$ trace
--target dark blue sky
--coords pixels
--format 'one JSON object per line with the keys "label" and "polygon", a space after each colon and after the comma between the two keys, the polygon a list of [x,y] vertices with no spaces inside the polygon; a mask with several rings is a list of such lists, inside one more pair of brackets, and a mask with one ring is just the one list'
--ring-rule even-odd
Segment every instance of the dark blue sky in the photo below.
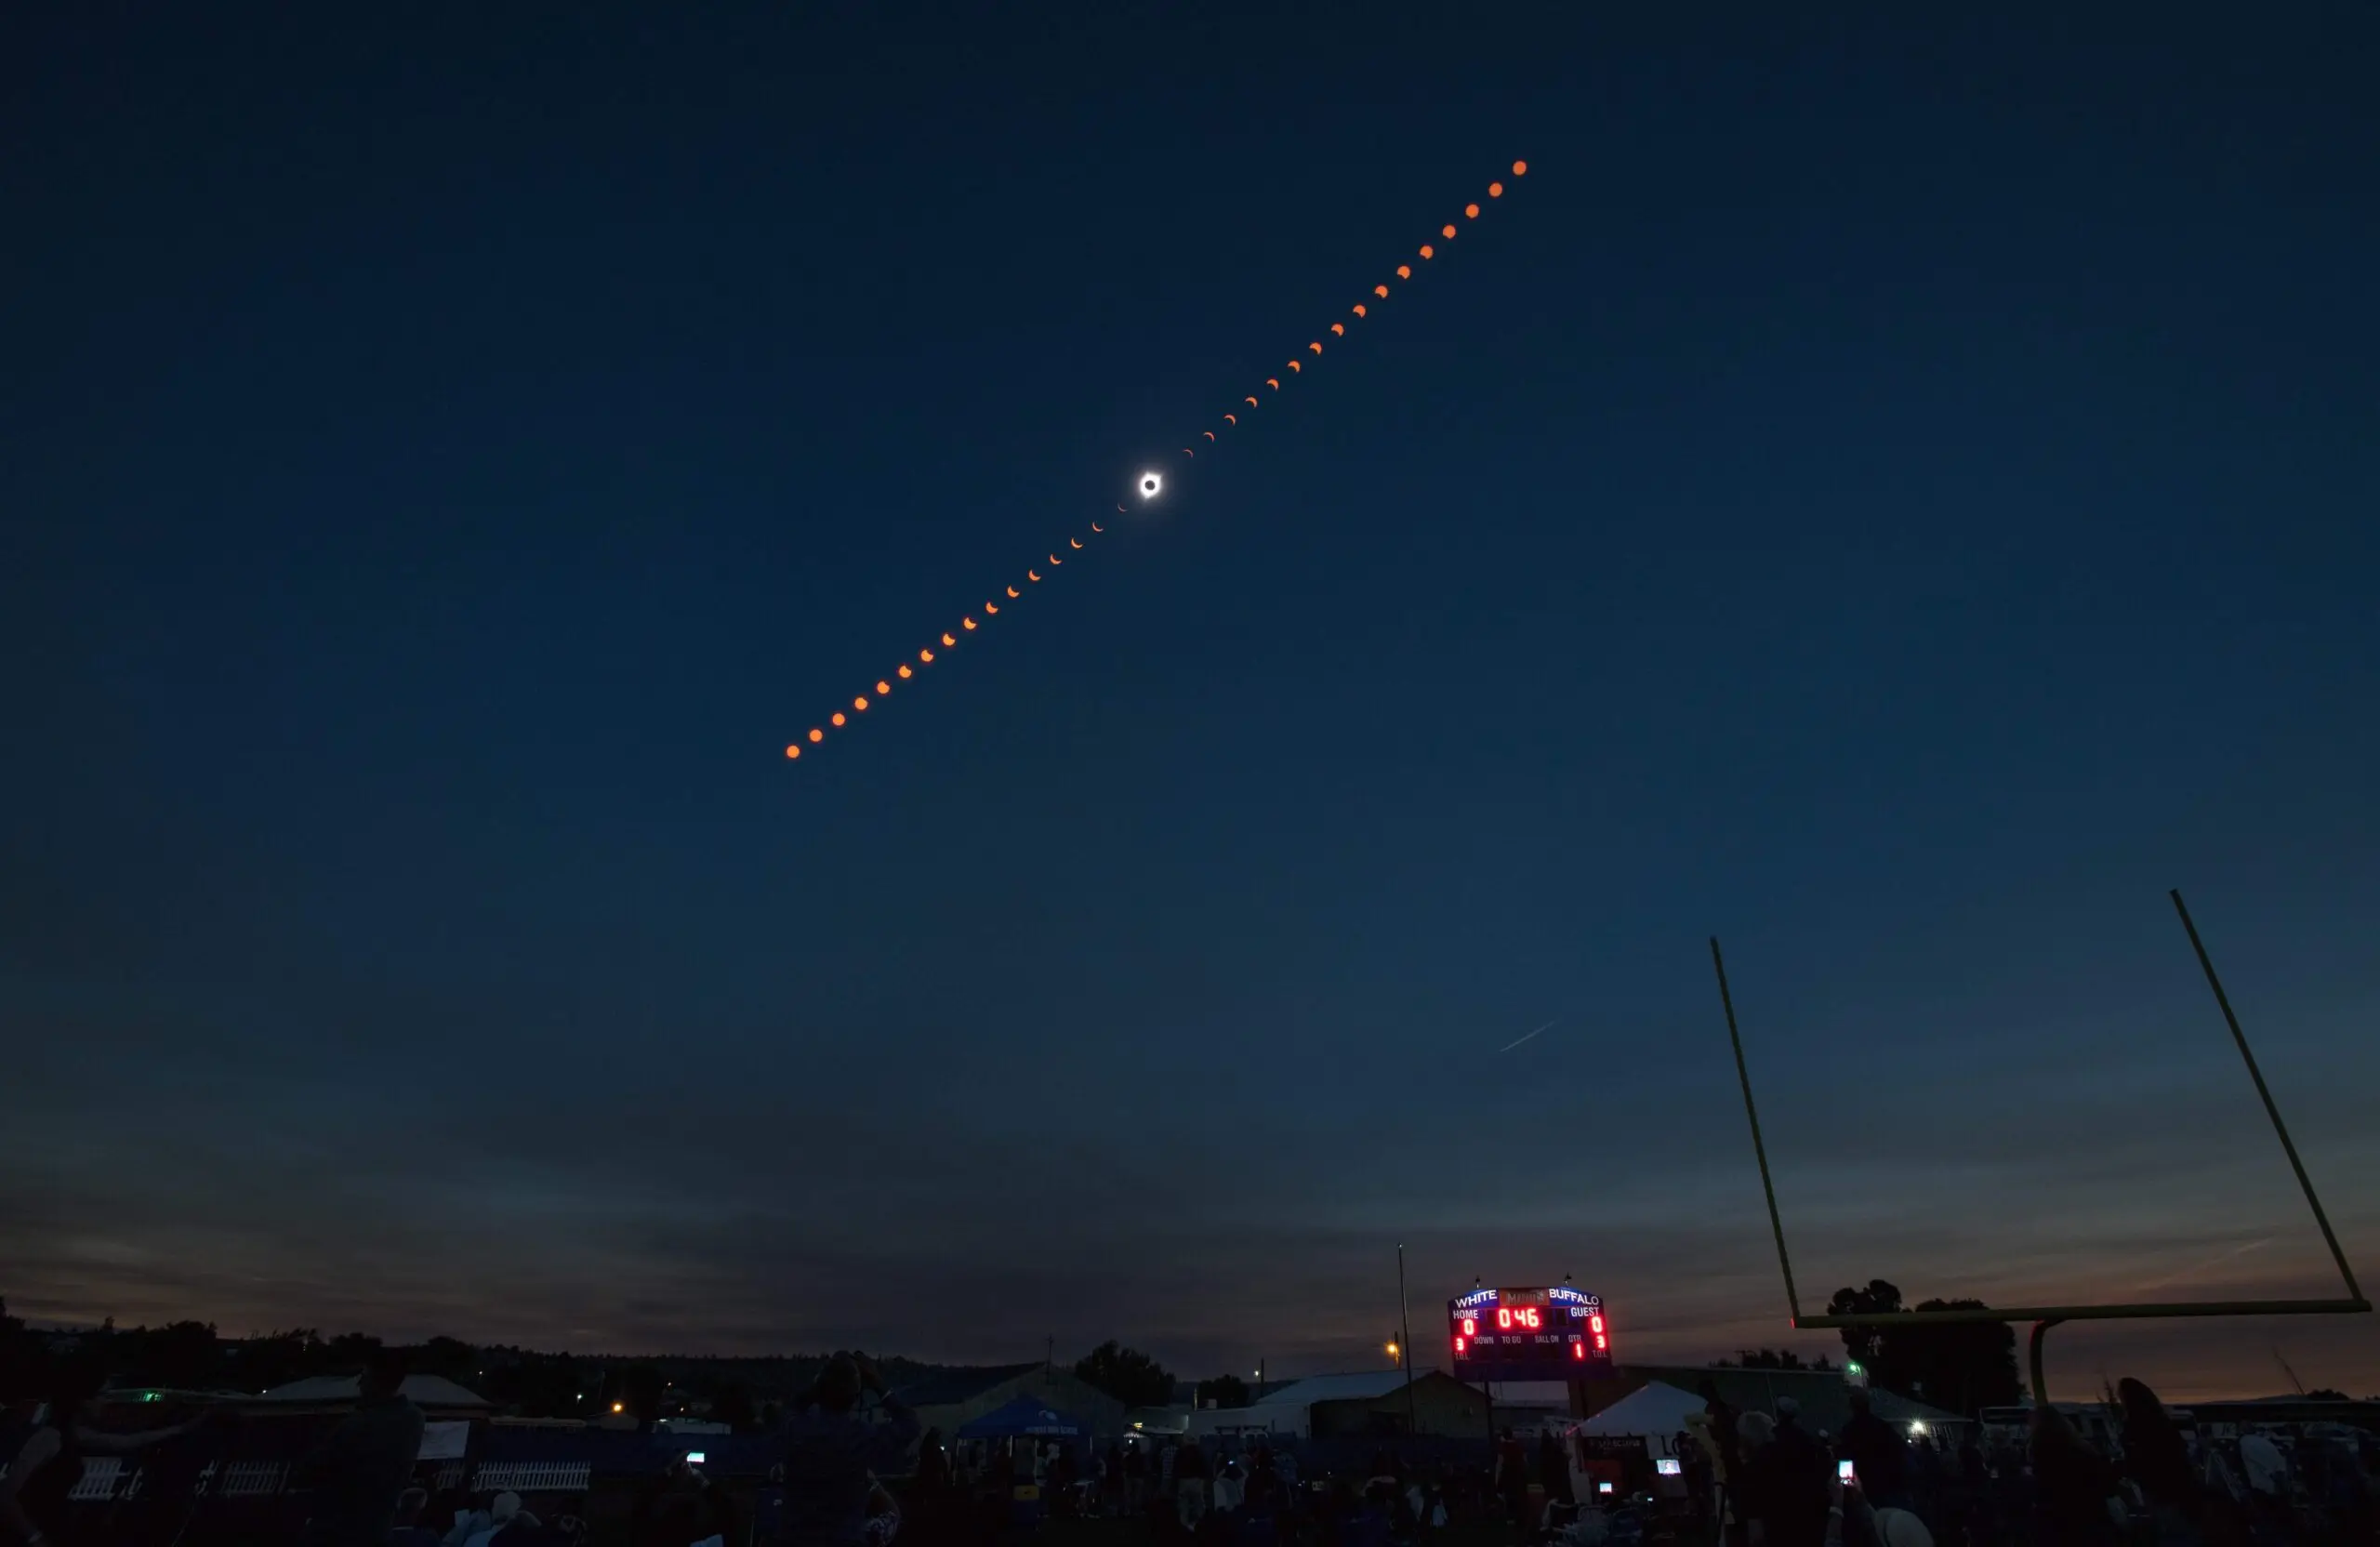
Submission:
{"label": "dark blue sky", "polygon": [[[1,37],[0,737],[0,1292],[31,1315],[430,1331],[607,1350],[883,1347],[985,1360],[1123,1336],[1190,1369],[1347,1368],[1391,1326],[1395,1241],[1411,1244],[1418,1316],[1460,1287],[1575,1274],[1611,1297],[1628,1351],[1698,1357],[1782,1336],[1782,1304],[1703,939],[1726,940],[1805,1282],[2017,1299],[2330,1293],[2325,1258],[2162,894],[2187,891],[2353,1257],[2380,1276],[2380,1152],[2368,1119],[2380,994],[2380,608],[2374,607],[2380,21],[2346,3],[2285,12],[1774,20],[1713,8],[1657,21],[1534,9],[1076,7],[1069,15],[828,7],[12,14]],[[1530,175],[1164,503],[799,768],[778,749],[1087,521],[1335,318],[1518,155]],[[2373,1328],[2309,1321],[2061,1332],[2063,1382],[2131,1368],[2177,1392],[2277,1387],[2276,1342],[2310,1381],[2380,1389]]]}

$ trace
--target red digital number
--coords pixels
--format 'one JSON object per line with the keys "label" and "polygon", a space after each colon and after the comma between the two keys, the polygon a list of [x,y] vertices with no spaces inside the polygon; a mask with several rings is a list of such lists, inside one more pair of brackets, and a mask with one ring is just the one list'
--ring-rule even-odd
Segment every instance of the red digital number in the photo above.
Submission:
{"label": "red digital number", "polygon": [[1477,1327],[1475,1319],[1465,1317],[1461,1323],[1461,1333],[1465,1338],[1476,1335]]}
{"label": "red digital number", "polygon": [[1604,1329],[1604,1319],[1599,1313],[1590,1316],[1590,1329],[1600,1334]]}

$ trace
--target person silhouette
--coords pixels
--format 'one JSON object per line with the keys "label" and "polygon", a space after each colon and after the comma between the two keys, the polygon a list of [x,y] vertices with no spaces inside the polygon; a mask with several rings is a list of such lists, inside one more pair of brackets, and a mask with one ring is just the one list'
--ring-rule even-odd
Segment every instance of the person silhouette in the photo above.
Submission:
{"label": "person silhouette", "polygon": [[[898,1474],[907,1470],[908,1457],[922,1437],[919,1419],[888,1390],[876,1365],[863,1355],[850,1354],[830,1358],[804,1403],[785,1425],[785,1540],[793,1547],[866,1547],[870,1502],[876,1474]],[[888,1417],[884,1423],[870,1423],[857,1414],[864,1391],[877,1395]]]}

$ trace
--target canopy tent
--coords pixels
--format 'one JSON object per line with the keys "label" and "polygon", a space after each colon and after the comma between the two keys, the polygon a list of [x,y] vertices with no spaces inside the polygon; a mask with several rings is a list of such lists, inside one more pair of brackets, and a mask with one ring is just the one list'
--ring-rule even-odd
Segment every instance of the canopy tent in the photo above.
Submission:
{"label": "canopy tent", "polygon": [[1088,1426],[1078,1420],[1049,1408],[1032,1397],[1020,1397],[964,1423],[956,1434],[960,1439],[996,1439],[1021,1436],[1080,1439],[1089,1433]]}
{"label": "canopy tent", "polygon": [[1642,1435],[1651,1442],[1651,1454],[1663,1457],[1672,1453],[1670,1441],[1688,1428],[1687,1416],[1704,1411],[1706,1401],[1700,1396],[1661,1382],[1650,1382],[1579,1425],[1580,1433],[1603,1435]]}

